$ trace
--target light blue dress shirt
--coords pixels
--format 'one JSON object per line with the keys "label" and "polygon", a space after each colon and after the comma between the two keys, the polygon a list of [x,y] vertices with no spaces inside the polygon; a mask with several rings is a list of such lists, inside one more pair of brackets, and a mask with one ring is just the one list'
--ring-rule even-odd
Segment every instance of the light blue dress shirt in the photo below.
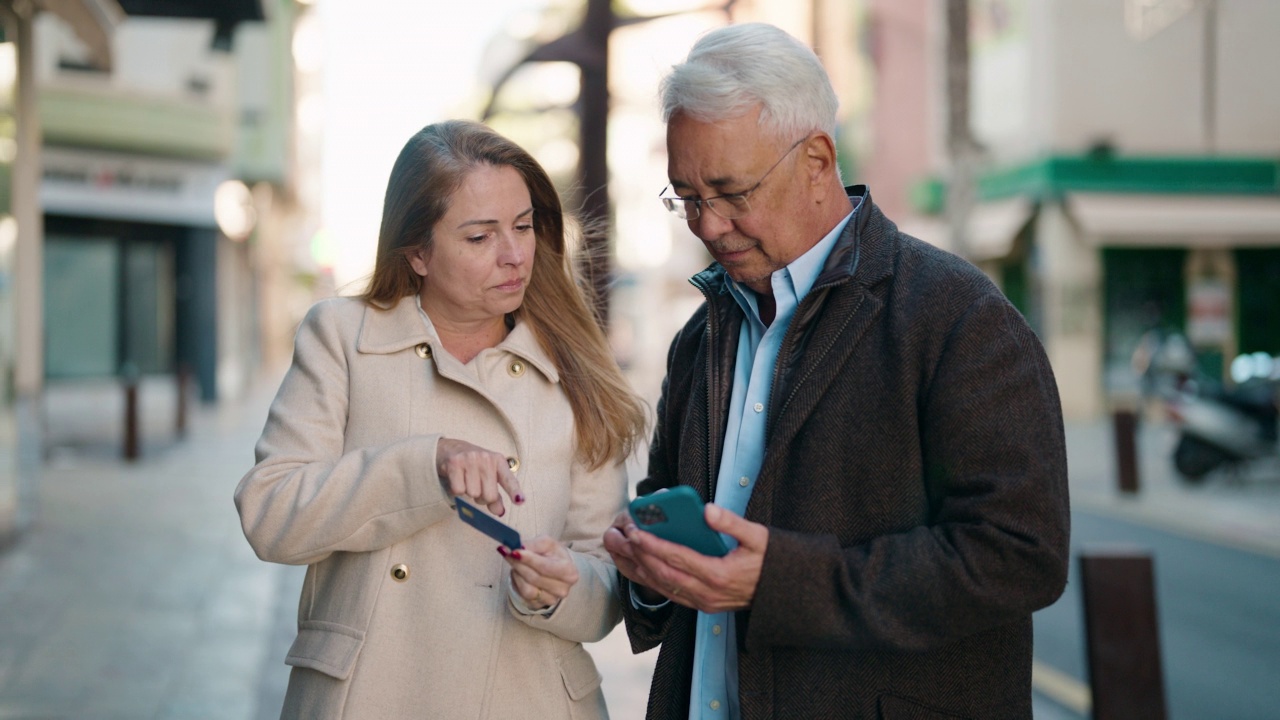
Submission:
{"label": "light blue dress shirt", "polygon": [[[726,433],[714,502],[740,516],[744,514],[763,461],[769,398],[779,349],[798,305],[812,288],[838,238],[853,215],[851,211],[816,245],[785,268],[773,272],[771,282],[776,309],[773,322],[766,326],[760,317],[757,293],[725,276],[727,288],[746,314],[740,331]],[[698,612],[690,708],[690,719],[740,719],[735,623],[733,612],[710,614]],[[738,544],[734,538],[722,535],[731,551]]]}

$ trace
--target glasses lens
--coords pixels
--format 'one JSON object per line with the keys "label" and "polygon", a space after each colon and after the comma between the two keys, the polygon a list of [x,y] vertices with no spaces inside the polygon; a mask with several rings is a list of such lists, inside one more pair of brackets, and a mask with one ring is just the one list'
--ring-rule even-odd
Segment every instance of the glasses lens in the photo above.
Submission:
{"label": "glasses lens", "polygon": [[750,209],[747,197],[743,195],[726,195],[708,199],[704,201],[711,210],[725,219],[734,219],[742,217],[749,213]]}
{"label": "glasses lens", "polygon": [[696,219],[698,216],[698,204],[693,201],[677,198],[663,197],[662,200],[667,210],[681,219]]}

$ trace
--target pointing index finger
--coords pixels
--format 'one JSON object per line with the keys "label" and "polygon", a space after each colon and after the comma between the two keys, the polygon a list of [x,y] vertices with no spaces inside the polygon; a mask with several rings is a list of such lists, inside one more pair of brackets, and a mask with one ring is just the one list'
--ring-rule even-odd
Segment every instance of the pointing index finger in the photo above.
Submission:
{"label": "pointing index finger", "polygon": [[516,474],[520,466],[519,460],[513,457],[509,457],[505,459],[506,467],[499,467],[498,472],[498,482],[503,489],[516,504],[522,504],[524,500],[523,492]]}

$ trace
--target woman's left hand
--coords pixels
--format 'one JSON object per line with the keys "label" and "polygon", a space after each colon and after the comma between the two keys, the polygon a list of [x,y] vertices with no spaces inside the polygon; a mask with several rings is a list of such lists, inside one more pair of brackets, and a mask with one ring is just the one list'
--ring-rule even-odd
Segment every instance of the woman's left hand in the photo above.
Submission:
{"label": "woman's left hand", "polygon": [[512,551],[500,545],[498,549],[511,567],[512,585],[530,609],[539,610],[553,606],[566,597],[572,587],[579,579],[577,568],[567,548],[559,542],[545,535],[540,535],[527,542],[523,548]]}

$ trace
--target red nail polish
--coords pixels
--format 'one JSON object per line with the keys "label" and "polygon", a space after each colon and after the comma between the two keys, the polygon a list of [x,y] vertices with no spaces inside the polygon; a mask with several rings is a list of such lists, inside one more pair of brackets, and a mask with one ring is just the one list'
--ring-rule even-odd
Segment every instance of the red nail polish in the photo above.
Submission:
{"label": "red nail polish", "polygon": [[505,547],[501,545],[496,548],[498,553],[505,557],[508,553]]}
{"label": "red nail polish", "polygon": [[518,494],[514,496],[514,500],[517,504],[521,504],[525,501],[522,494]]}
{"label": "red nail polish", "polygon": [[517,560],[523,559],[519,551],[511,551],[510,553],[511,557]]}

